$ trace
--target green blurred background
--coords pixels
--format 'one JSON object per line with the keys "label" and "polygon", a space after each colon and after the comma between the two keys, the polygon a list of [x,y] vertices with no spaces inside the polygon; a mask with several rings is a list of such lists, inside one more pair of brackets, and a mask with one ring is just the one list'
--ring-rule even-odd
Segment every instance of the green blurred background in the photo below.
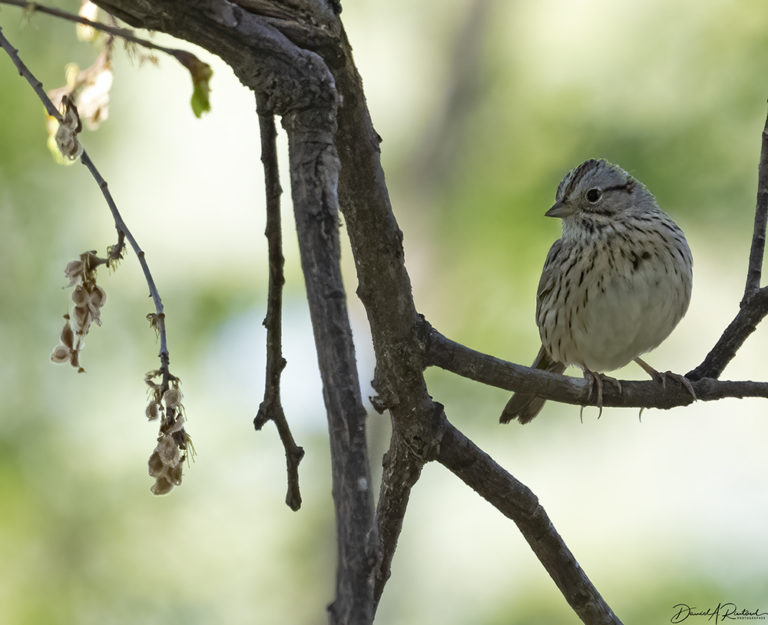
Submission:
{"label": "green blurred background", "polygon": [[[85,375],[48,361],[70,299],[62,271],[80,252],[112,244],[115,231],[99,191],[82,166],[57,167],[46,149],[43,109],[7,58],[0,59],[0,256],[2,266],[0,412],[0,622],[9,624],[324,623],[333,588],[334,546],[326,425],[290,211],[286,198],[285,410],[307,455],[300,469],[305,506],[295,514],[284,505],[284,456],[273,426],[254,433],[251,423],[263,391],[266,276],[262,177],[253,99],[224,65],[201,49],[196,53],[214,65],[212,112],[199,121],[191,113],[189,76],[172,58],[144,65],[118,50],[109,121],[82,140],[107,180],[125,218],[145,250],[166,307],[173,372],[182,378],[190,434],[199,453],[180,486],[166,497],[152,497],[145,463],[154,445],[156,425],[145,421],[143,373],[157,366],[157,343],[143,316],[152,309],[136,259],[130,254],[115,273],[98,276],[108,295],[102,326],[92,329],[82,356]],[[694,2],[579,0],[420,2],[346,2],[343,17],[364,80],[411,272],[418,307],[441,332],[474,348],[527,365],[539,346],[533,315],[535,288],[547,249],[558,234],[558,224],[543,217],[563,173],[588,157],[617,161],[649,186],[687,234],[695,259],[694,297],[688,314],[667,342],[647,358],[656,367],[684,372],[697,365],[735,313],[743,286],[756,190],[756,169],[768,94],[768,7],[760,0]],[[677,603],[713,608],[720,600],[768,612],[768,426],[765,400],[729,400],[665,412],[606,409],[597,421],[597,411],[550,404],[530,427],[496,424],[507,393],[430,370],[430,391],[460,428],[535,491],[584,569],[625,623],[668,623]],[[578,622],[513,525],[438,465],[429,465],[416,486],[378,624],[569,624]],[[47,88],[63,84],[65,62],[88,66],[97,51],[76,40],[72,25],[0,5],[0,26]],[[349,251],[344,260],[364,396],[369,396],[373,362]],[[766,379],[767,330],[760,329],[726,370],[726,379]],[[375,475],[387,437],[387,418],[371,412],[370,427]],[[618,376],[644,378],[640,369],[629,367]]]}

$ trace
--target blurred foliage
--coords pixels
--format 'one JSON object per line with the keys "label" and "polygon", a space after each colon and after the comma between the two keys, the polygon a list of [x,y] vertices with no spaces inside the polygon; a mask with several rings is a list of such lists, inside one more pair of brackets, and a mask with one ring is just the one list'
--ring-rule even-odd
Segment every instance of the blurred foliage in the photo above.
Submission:
{"label": "blurred foliage", "polygon": [[[81,376],[47,361],[69,300],[62,269],[84,251],[114,243],[113,225],[97,189],[82,167],[58,168],[47,153],[43,109],[6,58],[0,66],[0,259],[5,296],[0,301],[0,337],[6,354],[0,370],[0,623],[321,623],[333,589],[334,547],[326,430],[288,199],[286,203],[286,413],[308,454],[300,469],[305,506],[295,515],[284,506],[284,460],[275,430],[251,431],[262,388],[266,261],[254,102],[226,67],[197,50],[214,68],[210,113],[197,121],[188,108],[188,78],[173,59],[145,68],[118,49],[109,122],[81,136],[147,254],[167,311],[172,370],[179,374],[198,459],[187,470],[184,485],[167,498],[152,498],[145,466],[157,432],[144,419],[144,372],[157,366],[157,343],[143,316],[152,309],[136,261],[130,254],[115,273],[98,277],[108,294],[103,321],[88,337]],[[533,357],[539,343],[532,312],[540,267],[560,225],[544,218],[562,174],[589,156],[618,162],[646,184],[688,233],[696,262],[696,291],[724,308],[691,308],[683,349],[663,353],[695,360],[703,338],[735,310],[746,261],[767,88],[768,8],[759,0],[700,2],[525,1],[399,2],[348,2],[343,13],[380,135],[393,205],[405,235],[406,257],[419,308],[440,331],[475,348],[521,362]],[[588,410],[580,427],[576,408],[552,406],[549,416],[524,429],[498,428],[494,419],[507,394],[430,370],[430,389],[454,421],[535,490],[586,570],[625,622],[667,622],[677,601],[704,605],[722,600],[768,611],[766,520],[763,402],[731,402],[651,415],[607,410],[599,423]],[[441,468],[429,466],[415,489],[379,623],[573,623],[578,622],[513,526]],[[62,85],[67,61],[86,67],[97,54],[93,46],[77,42],[73,26],[0,5],[0,25],[47,88]],[[375,474],[387,432],[386,417],[371,416]],[[363,329],[358,334],[361,381],[372,379],[371,352]],[[349,293],[357,286],[348,249],[343,256]],[[352,299],[353,325],[364,327],[363,312]],[[752,369],[764,353],[764,339],[758,337]]]}

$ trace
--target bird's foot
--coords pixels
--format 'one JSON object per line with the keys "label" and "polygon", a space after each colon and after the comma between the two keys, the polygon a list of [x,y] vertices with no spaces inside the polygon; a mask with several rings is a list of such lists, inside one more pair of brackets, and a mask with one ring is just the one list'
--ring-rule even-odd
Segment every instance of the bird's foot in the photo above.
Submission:
{"label": "bird's foot", "polygon": [[639,358],[634,359],[650,376],[653,380],[662,385],[662,388],[666,388],[667,379],[671,379],[674,380],[683,386],[691,396],[695,402],[698,398],[691,383],[687,378],[680,374],[674,373],[670,371],[663,372],[659,372]]}
{"label": "bird's foot", "polygon": [[[603,382],[609,382],[615,385],[620,395],[622,391],[621,382],[617,379],[605,375],[600,373],[593,372],[584,367],[584,377],[587,383],[589,389],[588,396],[588,400],[595,396],[595,404],[599,409],[598,420],[602,414],[603,404]],[[583,423],[582,415],[584,406],[582,404],[580,414],[580,419]]]}

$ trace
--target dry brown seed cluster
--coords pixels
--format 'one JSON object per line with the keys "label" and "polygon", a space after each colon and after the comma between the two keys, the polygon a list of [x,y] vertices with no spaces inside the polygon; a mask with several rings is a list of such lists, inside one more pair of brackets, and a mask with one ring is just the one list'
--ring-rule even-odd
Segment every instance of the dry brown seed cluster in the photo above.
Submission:
{"label": "dry brown seed cluster", "polygon": [[[155,484],[150,488],[155,495],[167,494],[175,486],[180,485],[182,480],[183,464],[186,459],[188,450],[193,451],[190,438],[184,428],[185,417],[184,417],[178,378],[159,370],[148,372],[145,379],[150,389],[150,401],[145,411],[146,416],[150,420],[161,418],[160,430],[156,446],[149,459],[149,475],[155,479]],[[161,382],[154,382],[159,377]]]}
{"label": "dry brown seed cluster", "polygon": [[62,114],[62,120],[59,124],[55,134],[55,139],[58,149],[62,155],[71,160],[79,158],[82,153],[83,149],[76,135],[82,130],[82,126],[77,108],[71,98],[68,95],[62,96],[61,105],[64,110]]}
{"label": "dry brown seed cluster", "polygon": [[94,251],[81,254],[80,259],[69,262],[65,269],[65,274],[69,281],[68,286],[73,287],[72,298],[73,305],[69,313],[64,315],[65,323],[60,336],[60,341],[51,354],[51,361],[58,363],[69,363],[80,372],[84,371],[79,362],[79,355],[84,343],[84,339],[93,323],[101,325],[100,312],[106,301],[106,292],[96,284],[95,275],[96,267],[106,261],[97,257]]}

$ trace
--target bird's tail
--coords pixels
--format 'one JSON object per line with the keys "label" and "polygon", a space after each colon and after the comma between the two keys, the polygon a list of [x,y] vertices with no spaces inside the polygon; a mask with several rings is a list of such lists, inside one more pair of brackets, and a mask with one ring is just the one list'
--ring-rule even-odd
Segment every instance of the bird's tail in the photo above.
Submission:
{"label": "bird's tail", "polygon": [[[522,393],[518,392],[513,395],[505,406],[500,418],[500,423],[507,423],[513,419],[517,418],[521,424],[529,423],[540,411],[547,400],[533,393]],[[542,346],[531,367],[554,373],[562,374],[566,367],[563,363],[553,360],[543,346]]]}

